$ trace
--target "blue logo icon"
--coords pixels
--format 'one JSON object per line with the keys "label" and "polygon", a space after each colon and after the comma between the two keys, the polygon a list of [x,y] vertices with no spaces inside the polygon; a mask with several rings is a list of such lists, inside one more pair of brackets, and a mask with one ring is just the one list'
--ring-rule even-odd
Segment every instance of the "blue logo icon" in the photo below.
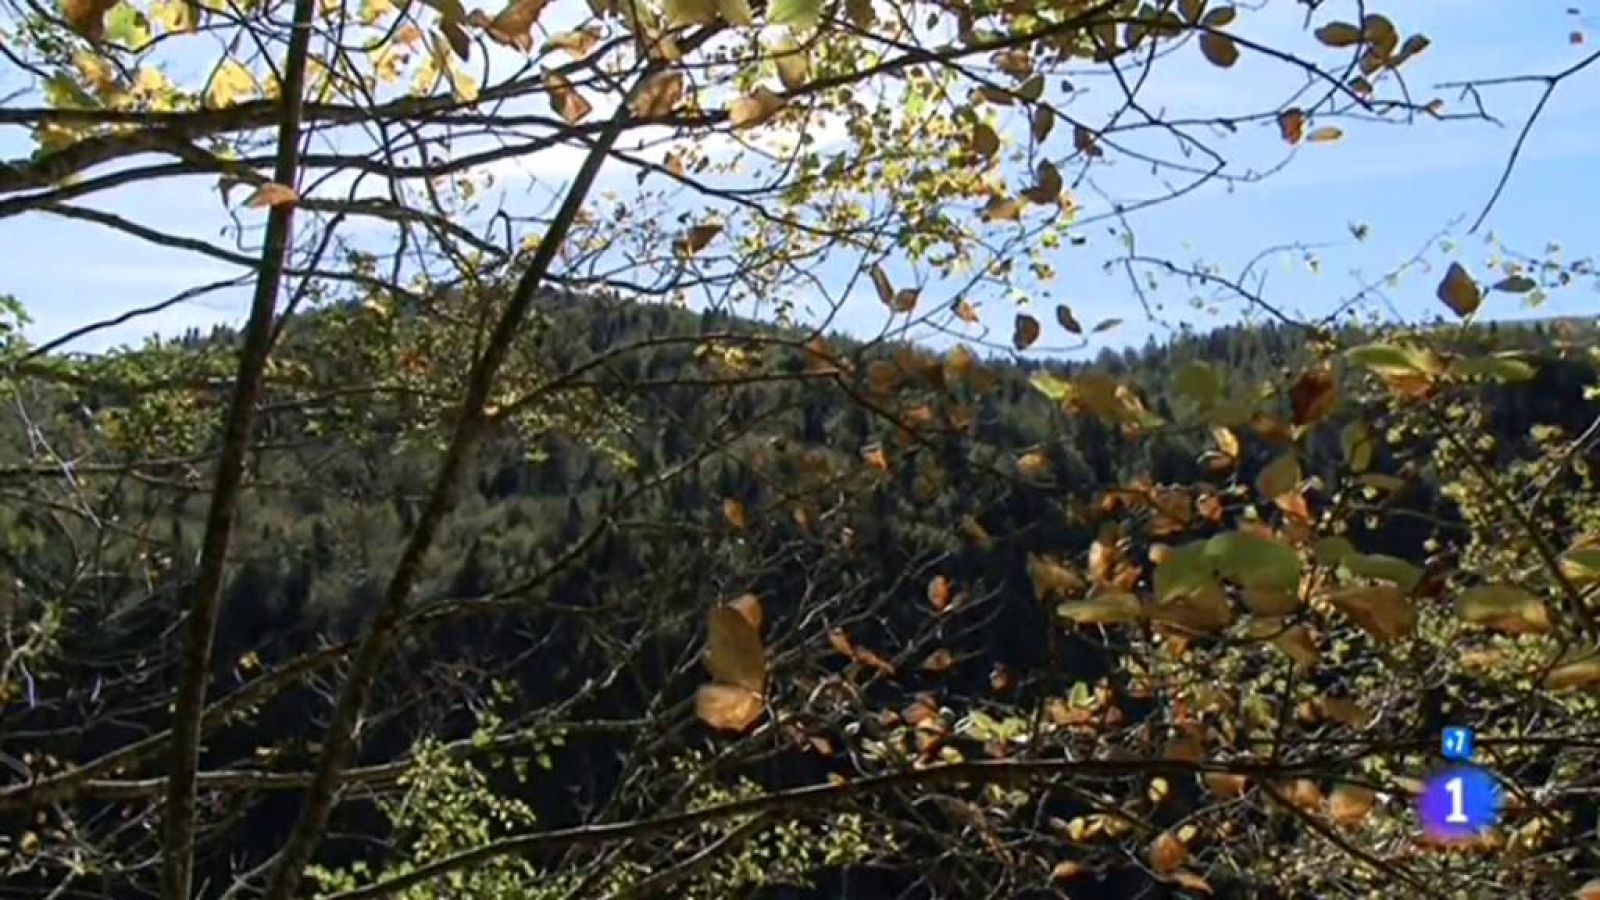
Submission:
{"label": "blue logo icon", "polygon": [[1457,762],[1466,762],[1470,760],[1473,754],[1473,733],[1470,729],[1453,727],[1444,729],[1443,734],[1441,752],[1445,759]]}
{"label": "blue logo icon", "polygon": [[1473,767],[1460,767],[1443,772],[1428,780],[1418,800],[1418,810],[1426,837],[1439,844],[1474,839],[1499,820],[1502,802],[1501,789],[1493,777],[1483,770]]}

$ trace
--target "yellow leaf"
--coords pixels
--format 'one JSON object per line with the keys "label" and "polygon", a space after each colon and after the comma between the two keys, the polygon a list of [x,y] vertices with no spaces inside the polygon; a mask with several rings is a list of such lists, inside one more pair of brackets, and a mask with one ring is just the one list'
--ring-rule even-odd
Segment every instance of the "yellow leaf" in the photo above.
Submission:
{"label": "yellow leaf", "polygon": [[1326,143],[1338,141],[1343,135],[1342,130],[1336,127],[1330,126],[1326,126],[1315,129],[1306,135],[1306,141],[1313,143]]}
{"label": "yellow leaf", "polygon": [[806,50],[798,46],[787,32],[778,41],[772,50],[772,58],[781,82],[788,91],[800,90],[810,79],[810,64]]}
{"label": "yellow leaf", "polygon": [[582,121],[592,110],[592,105],[575,89],[567,78],[558,72],[552,70],[544,72],[543,81],[552,107],[568,125],[572,125]]}
{"label": "yellow leaf", "polygon": [[223,61],[213,73],[206,94],[207,104],[213,107],[226,107],[254,98],[259,92],[258,84],[249,69],[231,58]]}
{"label": "yellow leaf", "polygon": [[258,187],[243,203],[248,208],[262,208],[297,203],[299,198],[296,192],[290,187],[274,182],[268,182]]}
{"label": "yellow leaf", "polygon": [[1239,52],[1238,47],[1234,40],[1226,35],[1214,32],[1207,32],[1200,37],[1200,44],[1201,50],[1206,59],[1218,67],[1227,68],[1233,66],[1239,58]]}
{"label": "yellow leaf", "polygon": [[766,87],[759,86],[749,94],[735,100],[730,106],[728,112],[730,123],[736,129],[744,129],[757,127],[769,120],[783,108],[786,101]]}
{"label": "yellow leaf", "polygon": [[1592,655],[1585,656],[1571,656],[1551,669],[1544,679],[1544,686],[1552,690],[1572,690],[1589,687],[1600,684],[1600,655]]}
{"label": "yellow leaf", "polygon": [[1020,456],[1017,460],[1016,466],[1019,473],[1030,479],[1042,479],[1050,475],[1050,461],[1047,455],[1038,451],[1031,451]]}
{"label": "yellow leaf", "polygon": [[196,0],[156,0],[150,7],[151,18],[167,33],[184,33],[193,32],[197,27],[201,8]]}
{"label": "yellow leaf", "polygon": [[1317,40],[1326,46],[1337,48],[1351,46],[1360,43],[1363,37],[1360,29],[1353,25],[1342,21],[1335,21],[1318,28],[1314,33]]}
{"label": "yellow leaf", "polygon": [[635,116],[642,118],[656,118],[670,115],[682,99],[685,82],[683,73],[676,71],[658,73],[650,77],[630,101],[629,107]]}
{"label": "yellow leaf", "polygon": [[1416,627],[1417,613],[1409,598],[1399,587],[1388,584],[1345,587],[1324,594],[1324,599],[1347,616],[1358,626],[1378,640],[1391,641],[1408,636]]}
{"label": "yellow leaf", "polygon": [[714,24],[719,16],[719,0],[666,0],[662,7],[669,27],[676,28],[689,25]]}
{"label": "yellow leaf", "polygon": [[738,27],[749,27],[754,25],[754,16],[748,0],[717,0],[716,6],[719,13],[728,24]]}
{"label": "yellow leaf", "polygon": [[1480,287],[1460,263],[1452,263],[1440,283],[1436,291],[1438,298],[1459,316],[1464,317],[1470,315],[1480,307],[1482,297]]}

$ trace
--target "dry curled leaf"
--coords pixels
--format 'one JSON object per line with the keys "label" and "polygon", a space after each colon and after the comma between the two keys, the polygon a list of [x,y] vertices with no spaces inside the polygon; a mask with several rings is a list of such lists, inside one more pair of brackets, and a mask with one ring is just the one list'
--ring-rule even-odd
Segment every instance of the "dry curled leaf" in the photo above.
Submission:
{"label": "dry curled leaf", "polygon": [[685,81],[683,74],[677,71],[666,71],[657,73],[649,78],[640,88],[638,92],[629,102],[629,108],[638,118],[658,118],[670,115],[683,97]]}
{"label": "dry curled leaf", "polygon": [[577,91],[566,77],[558,72],[551,70],[545,72],[542,79],[552,107],[568,125],[574,125],[582,121],[592,110],[592,105]]}
{"label": "dry curled leaf", "polygon": [[1024,313],[1018,313],[1015,318],[1012,342],[1016,350],[1023,351],[1036,342],[1040,334],[1040,323],[1033,317]]}
{"label": "dry curled leaf", "polygon": [[1277,121],[1282,139],[1291,145],[1297,144],[1303,139],[1306,120],[1304,112],[1296,107],[1280,112],[1277,117]]}
{"label": "dry curled leaf", "polygon": [[291,187],[275,182],[268,182],[261,185],[243,202],[247,208],[264,208],[297,203],[300,197]]}
{"label": "dry curled leaf", "polygon": [[745,595],[733,603],[716,606],[710,613],[704,663],[713,678],[712,684],[702,686],[696,693],[696,714],[709,726],[722,730],[743,731],[759,717],[763,708],[767,671],[766,653],[760,637],[761,611],[759,600],[752,595]]}
{"label": "dry curled leaf", "polygon": [[491,21],[479,10],[474,10],[468,17],[468,22],[482,28],[492,40],[504,46],[511,47],[525,53],[531,52],[533,43],[532,30],[548,0],[512,0]]}

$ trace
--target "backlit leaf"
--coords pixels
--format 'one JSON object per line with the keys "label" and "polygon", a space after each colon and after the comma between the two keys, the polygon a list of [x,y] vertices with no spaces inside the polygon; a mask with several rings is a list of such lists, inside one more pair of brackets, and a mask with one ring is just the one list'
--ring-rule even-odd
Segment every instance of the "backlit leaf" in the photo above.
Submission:
{"label": "backlit leaf", "polygon": [[1551,625],[1545,604],[1540,598],[1517,586],[1501,584],[1477,586],[1464,591],[1459,600],[1459,614],[1464,621],[1512,634],[1547,632]]}
{"label": "backlit leaf", "polygon": [[753,606],[748,601],[740,605],[723,604],[712,609],[708,621],[709,630],[704,659],[705,666],[715,681],[759,694],[764,691],[767,671],[766,653],[760,637],[758,624],[751,619],[760,609],[758,600]]}
{"label": "backlit leaf", "polygon": [[298,194],[290,187],[274,182],[268,182],[261,185],[244,201],[244,205],[249,208],[263,208],[296,203],[299,199]]}
{"label": "backlit leaf", "polygon": [[728,112],[730,122],[735,129],[744,129],[757,127],[771,119],[784,107],[786,101],[766,87],[758,86],[754,91],[735,100],[730,106]]}
{"label": "backlit leaf", "polygon": [[822,10],[822,0],[772,0],[768,7],[768,21],[773,24],[788,25],[797,30],[804,30],[817,26]]}
{"label": "backlit leaf", "polygon": [[1352,620],[1357,626],[1380,641],[1394,641],[1410,635],[1416,626],[1417,613],[1410,600],[1400,588],[1386,584],[1347,587],[1324,593],[1324,599]]}
{"label": "backlit leaf", "polygon": [[1277,117],[1277,121],[1282,139],[1290,145],[1296,145],[1303,139],[1306,120],[1304,112],[1296,107],[1280,112]]}
{"label": "backlit leaf", "polygon": [[730,498],[723,501],[723,509],[724,517],[731,526],[736,529],[743,529],[747,527],[748,522],[743,504],[738,500]]}
{"label": "backlit leaf", "polygon": [[1078,624],[1117,624],[1133,622],[1141,618],[1143,611],[1138,599],[1133,595],[1124,591],[1110,589],[1097,591],[1081,600],[1071,601],[1057,605],[1057,614]]}
{"label": "backlit leaf", "polygon": [[1163,832],[1152,841],[1148,850],[1148,859],[1151,869],[1158,874],[1165,875],[1176,871],[1188,857],[1187,846],[1170,832]]}
{"label": "backlit leaf", "polygon": [[568,125],[574,125],[582,121],[592,110],[592,106],[563,74],[553,70],[549,70],[544,73],[542,80],[552,108]]}
{"label": "backlit leaf", "polygon": [[1361,42],[1363,37],[1361,30],[1354,25],[1340,21],[1335,21],[1318,28],[1314,33],[1317,40],[1326,46],[1337,48],[1352,46]]}
{"label": "backlit leaf", "polygon": [[630,100],[629,109],[639,118],[658,118],[670,115],[683,97],[685,81],[683,74],[678,71],[664,71],[651,76]]}
{"label": "backlit leaf", "polygon": [[1301,564],[1298,554],[1288,546],[1272,539],[1241,531],[1233,531],[1215,535],[1207,541],[1206,552],[1220,575],[1244,587],[1256,587],[1269,590],[1293,591],[1298,589],[1301,575]]}
{"label": "backlit leaf", "polygon": [[588,56],[599,43],[603,33],[593,26],[580,29],[565,31],[552,36],[546,44],[548,48],[562,50],[575,59],[581,59]]}
{"label": "backlit leaf", "polygon": [[1464,317],[1472,314],[1480,307],[1482,297],[1480,289],[1475,281],[1459,263],[1452,263],[1438,286],[1436,293],[1439,299],[1458,315]]}
{"label": "backlit leaf", "polygon": [[102,39],[105,34],[104,18],[106,13],[118,4],[118,0],[62,0],[61,6],[62,16],[74,32],[85,38],[97,41]]}
{"label": "backlit leaf", "polygon": [[531,52],[533,44],[532,30],[548,0],[511,0],[494,18],[486,23],[482,21],[481,13],[469,20],[483,28],[492,41],[525,53]]}
{"label": "backlit leaf", "polygon": [[696,716],[712,728],[736,732],[743,732],[760,717],[764,706],[762,695],[741,687],[719,684],[709,684],[698,687],[695,697]]}
{"label": "backlit leaf", "polygon": [[1374,807],[1376,800],[1375,793],[1369,788],[1348,784],[1340,784],[1334,788],[1328,798],[1329,817],[1336,823],[1343,826],[1350,827],[1358,825],[1368,817]]}

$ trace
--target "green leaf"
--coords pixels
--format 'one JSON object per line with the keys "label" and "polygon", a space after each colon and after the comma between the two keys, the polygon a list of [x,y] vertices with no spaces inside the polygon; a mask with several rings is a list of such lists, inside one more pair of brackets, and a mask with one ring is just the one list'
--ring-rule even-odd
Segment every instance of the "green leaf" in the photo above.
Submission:
{"label": "green leaf", "polygon": [[1320,539],[1313,546],[1313,554],[1319,564],[1326,566],[1336,566],[1347,557],[1356,553],[1355,547],[1348,539],[1338,536],[1332,536]]}
{"label": "green leaf", "polygon": [[1074,387],[1071,381],[1061,378],[1045,372],[1040,372],[1033,375],[1030,379],[1030,384],[1037,390],[1053,401],[1059,404],[1070,398],[1074,393]]}
{"label": "green leaf", "polygon": [[1413,349],[1385,343],[1372,343],[1351,348],[1344,353],[1345,359],[1351,364],[1379,373],[1411,373],[1426,374],[1432,372],[1435,368],[1424,355]]}
{"label": "green leaf", "polygon": [[1296,455],[1291,451],[1281,455],[1268,464],[1260,473],[1256,481],[1256,488],[1261,498],[1268,500],[1284,495],[1298,487],[1302,474]]}
{"label": "green leaf", "polygon": [[1137,598],[1129,593],[1113,590],[1096,593],[1084,599],[1059,604],[1056,612],[1063,617],[1080,624],[1119,624],[1138,621],[1144,613]]}
{"label": "green leaf", "polygon": [[1459,614],[1464,621],[1512,633],[1548,631],[1550,625],[1547,610],[1542,600],[1524,589],[1511,585],[1483,585],[1466,590],[1459,599]]}
{"label": "green leaf", "polygon": [[1559,559],[1559,567],[1564,576],[1576,584],[1581,585],[1600,583],[1600,546],[1591,545],[1582,547],[1574,546],[1563,553]]}
{"label": "green leaf", "polygon": [[140,48],[151,40],[151,33],[146,15],[127,3],[118,3],[105,17],[106,37],[112,42],[129,49]]}
{"label": "green leaf", "polygon": [[1196,361],[1185,364],[1173,375],[1173,383],[1178,392],[1188,397],[1199,407],[1204,408],[1208,407],[1216,400],[1222,389],[1221,381],[1214,368],[1203,362]]}
{"label": "green leaf", "polygon": [[1392,582],[1406,592],[1413,590],[1421,578],[1422,570],[1413,564],[1396,557],[1380,554],[1357,554],[1345,555],[1340,564],[1346,571],[1355,576]]}
{"label": "green leaf", "polygon": [[1353,420],[1341,429],[1340,438],[1341,446],[1344,457],[1351,470],[1358,473],[1364,471],[1371,465],[1374,443],[1367,424],[1362,420]]}
{"label": "green leaf", "polygon": [[1467,377],[1479,377],[1508,382],[1522,382],[1534,379],[1536,372],[1533,366],[1522,360],[1500,356],[1458,358],[1452,361],[1451,368],[1455,373]]}
{"label": "green leaf", "polygon": [[1494,284],[1491,288],[1496,291],[1518,294],[1528,293],[1537,287],[1537,283],[1532,279],[1524,275],[1513,275]]}
{"label": "green leaf", "polygon": [[1269,591],[1294,591],[1298,589],[1302,567],[1298,554],[1290,547],[1274,540],[1243,532],[1226,532],[1212,537],[1207,542],[1205,551],[1220,575],[1246,588],[1257,588]]}
{"label": "green leaf", "polygon": [[1154,595],[1159,602],[1165,602],[1189,593],[1216,586],[1214,563],[1206,553],[1206,541],[1196,541],[1174,549],[1155,569],[1152,576]]}
{"label": "green leaf", "polygon": [[822,8],[822,0],[772,0],[768,8],[768,18],[770,23],[788,25],[793,28],[802,30],[814,27],[820,19]]}

